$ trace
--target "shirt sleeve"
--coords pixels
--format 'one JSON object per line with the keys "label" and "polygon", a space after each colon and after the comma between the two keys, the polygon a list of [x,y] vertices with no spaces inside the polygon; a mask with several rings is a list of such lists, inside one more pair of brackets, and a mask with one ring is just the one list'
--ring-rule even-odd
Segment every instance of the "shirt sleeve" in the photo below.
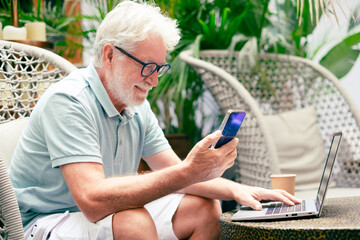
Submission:
{"label": "shirt sleeve", "polygon": [[152,111],[148,102],[145,102],[144,107],[146,107],[146,115],[145,124],[146,128],[145,133],[145,138],[143,151],[142,156],[150,156],[163,151],[167,149],[171,148],[162,130],[159,125],[158,121],[155,115]]}
{"label": "shirt sleeve", "polygon": [[57,167],[64,164],[75,162],[97,162],[102,163],[99,140],[99,133],[95,121],[90,112],[76,97],[62,93],[58,93],[50,97],[47,102],[40,117],[41,124],[49,154],[52,162],[52,167]]}

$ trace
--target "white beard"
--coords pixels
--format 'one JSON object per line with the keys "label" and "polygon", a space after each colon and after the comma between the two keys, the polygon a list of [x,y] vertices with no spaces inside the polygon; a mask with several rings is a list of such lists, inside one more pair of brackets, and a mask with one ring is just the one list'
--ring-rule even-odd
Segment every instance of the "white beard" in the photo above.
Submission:
{"label": "white beard", "polygon": [[[113,76],[111,80],[106,82],[106,87],[113,99],[116,103],[120,103],[126,105],[127,107],[131,107],[141,105],[145,100],[147,96],[148,91],[150,91],[152,87],[147,83],[145,81],[134,85],[134,84],[127,82],[120,71],[115,71],[117,72],[113,75],[117,75],[118,76]],[[138,95],[136,96],[134,92],[135,87],[137,86],[147,91],[147,93],[142,96]]]}

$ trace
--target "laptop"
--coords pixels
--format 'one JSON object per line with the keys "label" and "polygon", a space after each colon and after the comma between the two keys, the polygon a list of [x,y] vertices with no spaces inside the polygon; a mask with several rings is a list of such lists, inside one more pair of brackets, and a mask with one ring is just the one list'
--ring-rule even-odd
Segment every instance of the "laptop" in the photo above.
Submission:
{"label": "laptop", "polygon": [[318,190],[317,194],[316,199],[304,199],[301,203],[294,206],[289,206],[280,202],[271,202],[264,204],[262,210],[258,211],[246,206],[241,207],[231,218],[232,221],[254,221],[258,220],[279,219],[293,218],[312,217],[320,217],[322,210],[329,182],[333,167],[339,147],[342,135],[342,132],[334,133],[326,161],[325,166]]}

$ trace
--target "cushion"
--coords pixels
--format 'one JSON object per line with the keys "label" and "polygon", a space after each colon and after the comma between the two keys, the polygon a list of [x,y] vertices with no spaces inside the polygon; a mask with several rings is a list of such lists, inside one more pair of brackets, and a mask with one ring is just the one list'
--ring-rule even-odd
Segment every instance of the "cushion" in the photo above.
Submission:
{"label": "cushion", "polygon": [[14,152],[15,148],[20,137],[28,121],[28,118],[20,118],[22,119],[17,119],[9,122],[0,124],[0,155],[3,159],[5,163],[6,167],[9,167],[10,161]]}
{"label": "cushion", "polygon": [[296,190],[317,189],[321,178],[324,167],[326,154],[322,138],[318,127],[315,108],[312,106],[297,110],[284,112],[277,115],[265,116],[265,120],[270,130],[278,154],[280,165],[280,172],[286,174],[297,174],[296,179]]}

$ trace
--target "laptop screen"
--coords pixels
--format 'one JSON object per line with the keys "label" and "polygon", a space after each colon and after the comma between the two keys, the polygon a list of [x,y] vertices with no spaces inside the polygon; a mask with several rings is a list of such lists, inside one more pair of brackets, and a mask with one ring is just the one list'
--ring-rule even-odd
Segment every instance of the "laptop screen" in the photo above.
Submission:
{"label": "laptop screen", "polygon": [[326,161],[326,165],[323,172],[322,179],[319,186],[316,202],[319,213],[320,214],[322,210],[323,203],[326,193],[327,188],[329,183],[330,177],[333,167],[338,150],[340,143],[342,135],[342,134],[343,133],[339,132],[333,135],[333,138],[331,143],[330,148]]}

